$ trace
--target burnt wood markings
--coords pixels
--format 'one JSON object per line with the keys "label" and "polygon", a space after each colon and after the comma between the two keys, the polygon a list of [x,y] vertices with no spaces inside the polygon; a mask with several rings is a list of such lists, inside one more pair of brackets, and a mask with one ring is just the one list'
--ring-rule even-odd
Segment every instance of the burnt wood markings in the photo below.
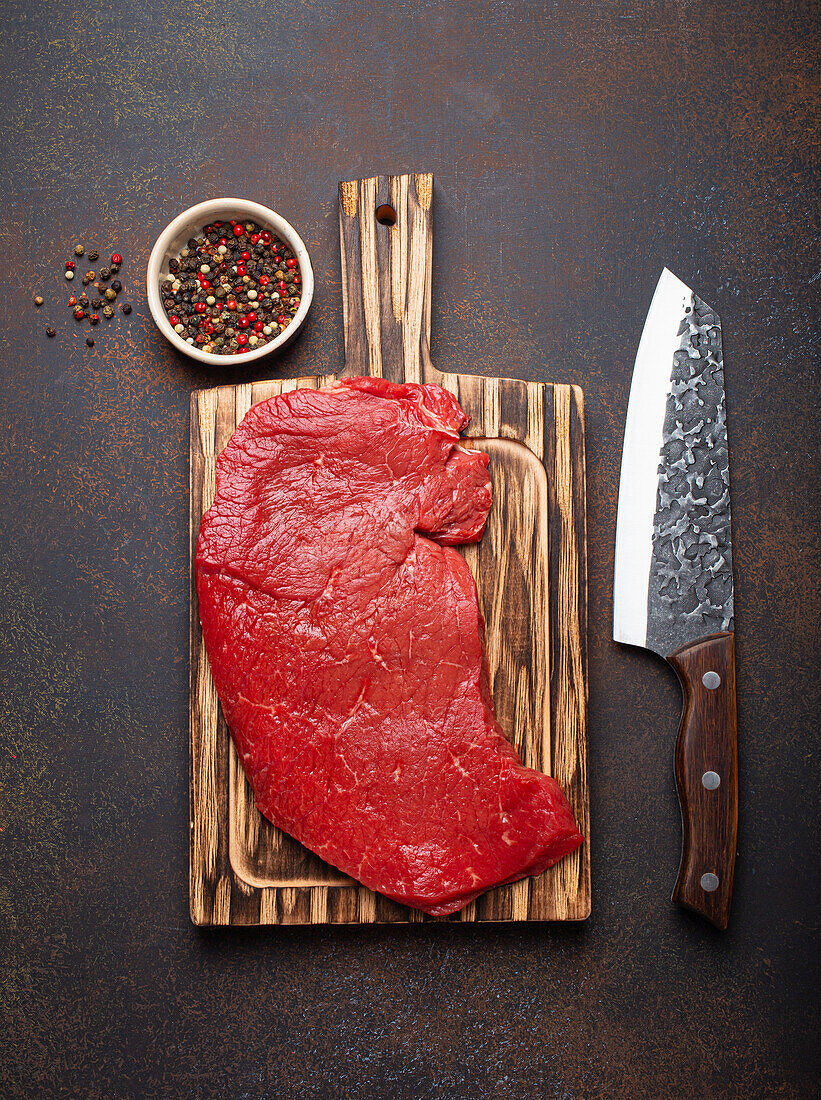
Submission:
{"label": "burnt wood markings", "polygon": [[[435,382],[454,392],[471,421],[465,433],[490,453],[494,503],[482,543],[462,549],[475,577],[487,629],[486,646],[499,721],[527,765],[554,775],[564,788],[586,844],[540,876],[492,890],[449,918],[431,918],[358,885],[279,830],[258,813],[221,713],[202,642],[193,576],[193,557],[201,517],[213,499],[216,458],[251,405],[297,387],[320,388],[333,376],[262,382],[194,391],[191,406],[191,693],[190,716],[191,779],[190,912],[196,925],[218,925],[529,920],[580,920],[590,915],[590,829],[586,758],[587,670],[587,613],[584,418],[580,388],[442,373],[433,368],[429,356],[433,175],[414,174],[340,183],[340,237],[342,256],[346,375],[371,374],[396,381]],[[375,219],[379,207],[391,207],[397,215],[393,225]]]}

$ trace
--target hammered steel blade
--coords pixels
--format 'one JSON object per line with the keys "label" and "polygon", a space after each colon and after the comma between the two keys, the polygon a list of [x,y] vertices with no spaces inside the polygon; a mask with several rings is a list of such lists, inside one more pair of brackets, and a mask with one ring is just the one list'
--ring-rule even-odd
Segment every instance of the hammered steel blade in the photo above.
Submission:
{"label": "hammered steel blade", "polygon": [[733,590],[730,522],[730,489],[720,316],[665,268],[657,284],[636,357],[625,429],[617,523],[614,599],[614,638],[667,655],[680,646],[716,632],[733,630]]}

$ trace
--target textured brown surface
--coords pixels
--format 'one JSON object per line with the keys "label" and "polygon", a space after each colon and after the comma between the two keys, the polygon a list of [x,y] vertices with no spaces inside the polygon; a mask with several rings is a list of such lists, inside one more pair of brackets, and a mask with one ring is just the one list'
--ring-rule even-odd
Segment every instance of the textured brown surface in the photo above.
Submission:
{"label": "textured brown surface", "polygon": [[[15,1],[4,6],[3,195],[0,260],[2,598],[0,917],[2,923],[0,1096],[102,1098],[384,1098],[809,1097],[817,1094],[815,985],[819,570],[817,472],[820,88],[817,4],[583,1],[563,4],[99,3]],[[590,922],[574,927],[453,926],[198,933],[187,920],[187,454],[189,390],[238,378],[226,367],[219,378],[179,360],[154,330],[135,278],[160,227],[190,201],[232,192],[270,203],[298,226],[313,254],[319,291],[306,331],[280,366],[294,375],[332,369],[342,358],[336,180],[422,166],[437,173],[433,351],[440,368],[579,383],[586,393],[590,591],[590,756],[596,900]],[[674,676],[656,659],[610,642],[611,575],[619,450],[632,361],[652,288],[665,262],[722,313],[734,499],[741,813],[733,915],[726,934],[669,905],[681,839],[671,760],[680,702]],[[58,267],[76,236],[120,247],[136,311],[88,352],[68,316]],[[37,313],[29,299],[39,286],[48,303]],[[59,338],[45,341],[47,320],[59,323]]]}

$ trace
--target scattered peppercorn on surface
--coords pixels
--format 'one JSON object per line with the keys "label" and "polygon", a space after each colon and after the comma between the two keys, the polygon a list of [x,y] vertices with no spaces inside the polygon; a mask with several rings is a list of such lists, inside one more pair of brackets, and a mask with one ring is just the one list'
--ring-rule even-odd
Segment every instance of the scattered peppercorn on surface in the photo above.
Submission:
{"label": "scattered peppercorn on surface", "polygon": [[161,296],[168,320],[180,338],[203,351],[219,355],[236,355],[249,352],[277,338],[292,321],[300,306],[301,274],[298,261],[291,249],[271,232],[254,222],[234,219],[205,225],[198,236],[190,238],[177,255],[168,261],[168,272],[161,276]]}
{"label": "scattered peppercorn on surface", "polygon": [[[74,248],[75,259],[65,260],[63,273],[66,281],[73,283],[76,275],[81,275],[83,288],[92,286],[88,293],[78,288],[67,300],[76,321],[81,322],[87,320],[93,327],[100,323],[100,312],[107,321],[115,316],[118,297],[123,289],[123,284],[117,277],[123,264],[123,257],[119,252],[112,253],[109,267],[101,267],[98,273],[91,269],[81,274],[76,264],[84,257],[86,262],[95,263],[100,257],[99,250],[95,248],[86,253],[85,245],[78,243]],[[120,302],[120,311],[127,316],[133,309],[130,302]],[[53,325],[47,325],[45,334],[50,338],[56,337],[57,332]],[[34,297],[35,307],[41,308],[45,300],[40,293]],[[90,336],[85,342],[90,349],[96,344]]]}

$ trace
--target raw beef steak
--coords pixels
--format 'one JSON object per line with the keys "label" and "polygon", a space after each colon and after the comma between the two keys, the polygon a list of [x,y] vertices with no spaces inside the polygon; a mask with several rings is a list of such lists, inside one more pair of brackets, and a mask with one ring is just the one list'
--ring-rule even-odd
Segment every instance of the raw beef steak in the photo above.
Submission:
{"label": "raw beef steak", "polygon": [[483,646],[484,626],[471,573],[454,544],[479,541],[491,504],[488,457],[461,445],[459,433],[468,421],[455,399],[438,385],[397,385],[378,378],[339,381],[319,391],[297,390],[252,407],[217,461],[216,499],[202,520],[196,558],[196,579],[205,644],[223,711],[263,815],[321,857],[374,890],[436,916],[455,912],[488,888],[543,871],[583,843],[563,793],[553,779],[524,767],[496,721]]}

